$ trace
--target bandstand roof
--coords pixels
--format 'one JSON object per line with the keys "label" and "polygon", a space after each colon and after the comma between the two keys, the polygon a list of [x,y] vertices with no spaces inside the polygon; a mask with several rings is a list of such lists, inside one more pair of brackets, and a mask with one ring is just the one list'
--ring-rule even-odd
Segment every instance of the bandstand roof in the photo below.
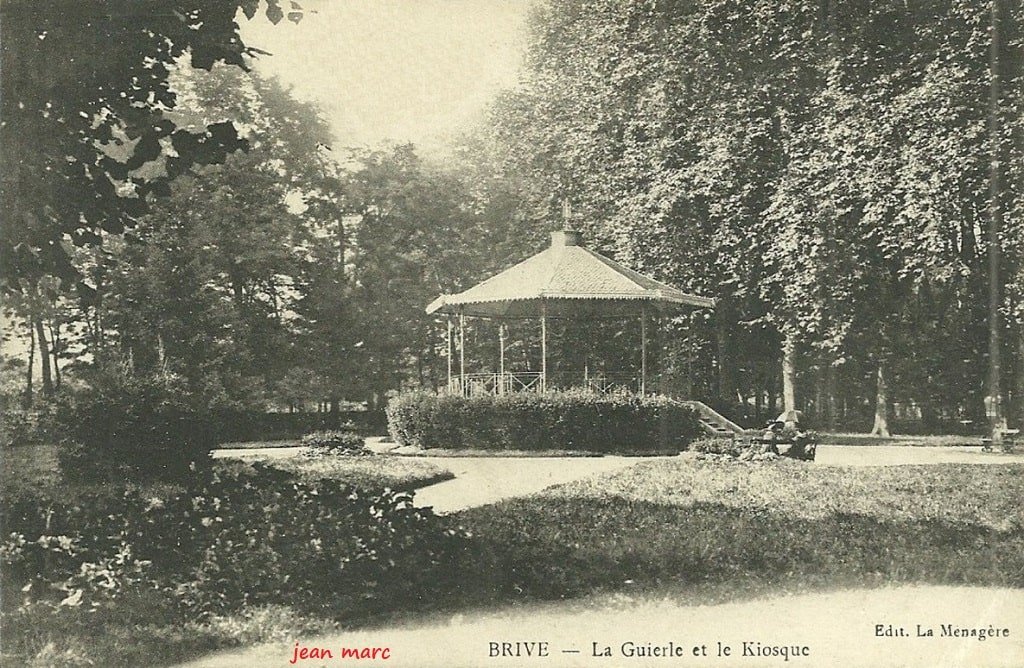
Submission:
{"label": "bandstand roof", "polygon": [[684,305],[710,308],[715,304],[712,299],[689,294],[636,272],[581,245],[579,232],[562,231],[552,233],[551,247],[458,294],[440,296],[425,308],[428,313],[460,314],[481,317],[538,317],[542,311],[551,317],[577,316],[588,311],[595,317],[635,314],[645,305]]}

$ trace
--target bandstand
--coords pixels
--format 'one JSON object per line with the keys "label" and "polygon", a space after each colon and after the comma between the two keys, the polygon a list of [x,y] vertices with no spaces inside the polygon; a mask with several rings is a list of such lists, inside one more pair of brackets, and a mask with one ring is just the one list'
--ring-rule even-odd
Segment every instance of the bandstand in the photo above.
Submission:
{"label": "bandstand", "polygon": [[[447,339],[448,391],[467,395],[479,393],[501,394],[520,391],[542,392],[548,390],[548,319],[624,318],[636,320],[640,329],[641,357],[639,377],[626,380],[598,376],[581,378],[580,386],[599,391],[621,388],[645,394],[648,390],[648,318],[669,309],[714,307],[712,299],[689,294],[636,272],[583,246],[579,231],[559,231],[551,233],[551,245],[543,251],[458,294],[440,296],[425,308],[428,314],[448,315]],[[539,321],[541,349],[541,371],[506,371],[505,325],[499,327],[500,360],[497,373],[467,373],[465,354],[465,324],[467,318],[508,319],[534,319]],[[453,347],[458,336],[458,370],[454,368]]]}

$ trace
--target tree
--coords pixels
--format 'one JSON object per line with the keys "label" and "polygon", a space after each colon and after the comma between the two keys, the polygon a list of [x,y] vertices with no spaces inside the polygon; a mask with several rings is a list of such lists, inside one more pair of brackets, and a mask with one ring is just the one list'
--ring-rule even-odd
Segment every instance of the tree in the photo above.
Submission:
{"label": "tree", "polygon": [[330,133],[314,106],[296,102],[279,84],[227,67],[214,67],[208,74],[180,73],[171,78],[182,99],[176,117],[184,127],[201,126],[218,118],[231,117],[242,129],[250,150],[228,156],[222,165],[203,167],[172,182],[170,195],[154,204],[131,232],[107,238],[107,253],[101,258],[104,280],[91,279],[97,290],[93,308],[104,315],[105,331],[97,347],[102,349],[110,341],[139,368],[169,369],[183,375],[195,389],[221,401],[244,406],[259,405],[274,397],[281,380],[293,365],[314,364],[294,345],[296,312],[305,270],[324,224],[301,205],[303,197],[323,192],[331,168],[323,149]]}
{"label": "tree", "polygon": [[[858,3],[815,2],[629,3],[554,0],[535,11],[528,57],[529,79],[495,107],[496,138],[505,148],[506,169],[534,180],[523,208],[553,227],[552,195],[571,198],[594,242],[638,268],[717,300],[713,330],[701,332],[700,355],[714,354],[716,378],[702,381],[721,396],[744,401],[775,392],[781,358],[785,404],[835,407],[837,391],[854,406],[872,407],[881,432],[892,402],[912,403],[924,413],[949,419],[975,418],[980,410],[983,352],[978,345],[984,325],[984,260],[1013,242],[982,239],[989,177],[986,166],[988,8],[957,0],[931,0],[910,4],[870,0]],[[1019,92],[999,94],[1000,118],[1013,119],[1019,136]],[[1020,58],[1002,58],[1012,80],[1020,81]],[[1018,21],[1006,19],[1015,36],[1009,40],[1019,50]],[[1005,152],[1015,136],[1003,131],[998,142]],[[1019,191],[1001,197],[1017,212]]]}
{"label": "tree", "polygon": [[[168,84],[171,71],[186,61],[194,68],[209,69],[218,62],[246,69],[245,56],[255,53],[240,41],[236,16],[240,10],[250,19],[257,13],[259,0],[237,0],[233,2],[130,0],[61,0],[43,3],[13,0],[0,7],[0,68],[4,72],[0,86],[0,208],[2,219],[0,262],[3,292],[18,290],[22,278],[33,282],[43,275],[76,278],[67,244],[98,244],[103,233],[117,233],[134,225],[147,209],[148,196],[166,194],[169,181],[199,164],[221,162],[231,152],[244,146],[230,121],[216,122],[195,133],[178,127],[170,117],[177,104],[177,92]],[[266,0],[265,15],[276,24],[284,16],[278,0]],[[288,19],[299,20],[302,14],[294,2]],[[143,169],[159,163],[161,170]]]}

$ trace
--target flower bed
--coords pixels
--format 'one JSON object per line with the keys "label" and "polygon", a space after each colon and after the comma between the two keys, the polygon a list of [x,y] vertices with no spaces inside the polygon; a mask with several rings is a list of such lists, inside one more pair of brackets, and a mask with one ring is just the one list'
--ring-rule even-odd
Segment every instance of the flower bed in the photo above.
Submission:
{"label": "flower bed", "polygon": [[485,395],[470,397],[419,392],[400,395],[391,401],[387,410],[390,434],[398,443],[425,448],[504,450],[572,450],[604,453],[679,452],[701,431],[696,413],[683,402],[666,397],[629,394],[604,395],[581,391],[537,393],[517,393],[498,396]]}

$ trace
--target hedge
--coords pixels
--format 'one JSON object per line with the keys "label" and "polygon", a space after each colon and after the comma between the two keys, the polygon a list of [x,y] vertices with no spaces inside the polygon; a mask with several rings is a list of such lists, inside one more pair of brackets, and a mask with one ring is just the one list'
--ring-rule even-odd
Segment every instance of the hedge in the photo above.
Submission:
{"label": "hedge", "polygon": [[643,396],[632,394],[599,394],[578,390],[560,392],[536,393],[515,393],[498,396],[485,395],[468,397],[457,395],[416,392],[400,395],[392,399],[387,409],[390,436],[400,444],[429,448],[504,450],[574,450],[603,453],[676,452],[686,449],[689,442],[701,432],[696,412],[683,402],[663,396]]}

